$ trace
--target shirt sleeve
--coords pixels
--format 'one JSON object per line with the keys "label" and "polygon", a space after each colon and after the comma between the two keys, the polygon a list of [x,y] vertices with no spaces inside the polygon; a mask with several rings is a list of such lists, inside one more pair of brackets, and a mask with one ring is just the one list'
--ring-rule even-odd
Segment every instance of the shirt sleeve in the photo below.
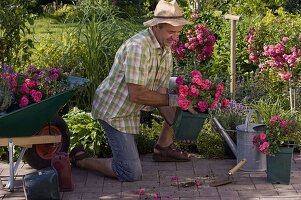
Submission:
{"label": "shirt sleeve", "polygon": [[148,71],[148,65],[145,63],[149,60],[146,55],[146,50],[143,50],[142,46],[134,43],[135,44],[131,44],[126,47],[126,55],[124,60],[125,72],[125,79],[126,83],[131,83],[139,85],[144,85],[144,87],[147,83]]}

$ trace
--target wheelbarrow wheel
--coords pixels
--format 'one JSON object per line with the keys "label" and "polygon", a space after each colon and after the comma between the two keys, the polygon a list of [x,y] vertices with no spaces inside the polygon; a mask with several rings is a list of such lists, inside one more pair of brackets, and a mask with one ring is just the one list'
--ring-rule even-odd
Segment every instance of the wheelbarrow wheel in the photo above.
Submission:
{"label": "wheelbarrow wheel", "polygon": [[52,144],[41,144],[33,145],[32,148],[28,148],[25,153],[23,158],[32,168],[37,169],[42,169],[50,166],[51,164],[51,159],[54,153],[59,152],[68,152],[70,143],[69,130],[66,123],[61,117],[57,115],[52,119],[50,123],[46,125],[41,129],[37,135],[61,135],[61,139],[62,138],[60,143]]}

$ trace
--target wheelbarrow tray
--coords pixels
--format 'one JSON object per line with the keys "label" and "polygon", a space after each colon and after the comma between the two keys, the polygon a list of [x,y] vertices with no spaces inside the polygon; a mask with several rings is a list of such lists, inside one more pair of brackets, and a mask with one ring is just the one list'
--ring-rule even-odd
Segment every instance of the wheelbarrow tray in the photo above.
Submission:
{"label": "wheelbarrow tray", "polygon": [[38,103],[35,103],[28,106],[8,113],[0,116],[0,137],[19,137],[30,136],[34,135],[51,120],[56,113],[62,108],[75,93],[76,89],[88,82],[88,79],[71,76],[67,76],[67,80],[70,85],[69,89],[65,91],[45,99]]}

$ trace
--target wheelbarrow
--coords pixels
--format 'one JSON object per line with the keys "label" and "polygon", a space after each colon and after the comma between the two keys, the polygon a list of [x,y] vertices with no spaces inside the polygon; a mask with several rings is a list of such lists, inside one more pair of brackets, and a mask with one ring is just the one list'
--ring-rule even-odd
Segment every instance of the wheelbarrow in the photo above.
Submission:
{"label": "wheelbarrow", "polygon": [[[58,116],[58,112],[74,95],[78,88],[88,83],[88,79],[71,76],[67,76],[67,80],[70,86],[69,89],[41,101],[41,102],[32,104],[28,106],[5,114],[0,116],[0,146],[8,146],[9,156],[9,177],[5,187],[12,191],[14,190],[14,181],[16,172],[24,155],[24,160],[32,167],[36,169],[41,169],[50,166],[52,155],[57,152],[63,151],[64,152],[68,152],[70,141],[68,128],[64,120]],[[15,163],[14,161],[14,145],[22,147],[21,151]],[[0,178],[1,183],[0,187],[4,187]]]}

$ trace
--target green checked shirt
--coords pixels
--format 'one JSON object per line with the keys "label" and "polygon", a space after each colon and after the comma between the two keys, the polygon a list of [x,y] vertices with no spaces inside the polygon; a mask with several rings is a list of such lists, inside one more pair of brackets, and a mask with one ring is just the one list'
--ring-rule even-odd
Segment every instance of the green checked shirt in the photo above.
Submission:
{"label": "green checked shirt", "polygon": [[102,119],[118,130],[125,133],[135,134],[139,134],[140,116],[140,110],[148,110],[151,109],[147,106],[137,104],[130,101],[127,87],[127,83],[131,83],[145,86],[148,90],[156,91],[160,88],[168,88],[169,79],[172,71],[172,55],[169,47],[161,48],[152,31],[150,28],[148,28],[135,35],[124,43],[119,49],[116,54],[114,62],[109,74],[98,87],[93,101],[92,112],[92,116],[97,119]]}

